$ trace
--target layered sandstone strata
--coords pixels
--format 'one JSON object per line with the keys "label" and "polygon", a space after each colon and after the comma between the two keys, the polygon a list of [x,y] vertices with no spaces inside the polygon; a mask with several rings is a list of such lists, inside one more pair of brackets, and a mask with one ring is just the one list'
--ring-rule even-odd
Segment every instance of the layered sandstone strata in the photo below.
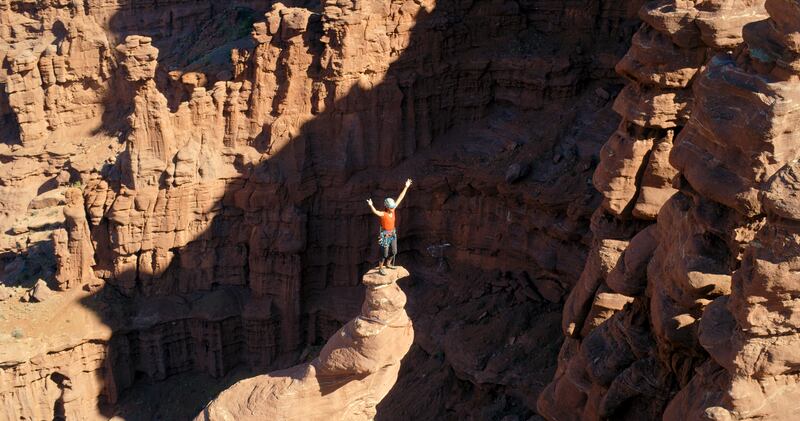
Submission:
{"label": "layered sandstone strata", "polygon": [[412,345],[414,333],[412,323],[405,311],[406,296],[396,282],[410,275],[404,267],[396,267],[383,276],[373,269],[364,276],[363,281],[367,288],[360,314],[335,333],[327,342],[316,359],[310,363],[242,381],[227,389],[208,405],[195,420],[251,420],[262,419],[299,420],[372,420],[376,414],[376,407],[387,394],[397,379],[401,361]]}
{"label": "layered sandstone strata", "polygon": [[[798,336],[796,317],[797,299],[796,265],[800,252],[797,223],[797,161],[799,154],[795,121],[800,110],[796,103],[800,95],[800,49],[797,42],[800,28],[800,2],[787,0],[767,0],[765,6],[771,18],[747,25],[744,32],[745,47],[733,55],[715,57],[698,84],[697,97],[703,99],[688,131],[677,148],[673,161],[696,191],[754,226],[755,235],[747,245],[730,249],[729,253],[741,256],[741,263],[732,274],[730,296],[717,297],[703,312],[696,338],[710,356],[689,384],[676,397],[667,409],[665,419],[705,418],[723,420],[796,419],[796,403],[800,390],[796,371]],[[702,399],[692,395],[703,390]]]}
{"label": "layered sandstone strata", "polygon": [[[224,19],[235,9],[248,18],[266,6],[257,2],[244,1],[215,10],[214,2],[181,1],[158,4],[143,2],[105,2],[77,1],[34,3],[23,1],[2,1],[0,6],[0,150],[0,230],[9,234],[0,239],[0,252],[20,252],[49,236],[52,231],[36,221],[42,216],[33,215],[26,207],[39,194],[55,187],[85,181],[88,174],[101,172],[103,167],[114,163],[123,146],[126,115],[130,110],[133,91],[121,81],[124,77],[114,46],[135,29],[135,22],[147,22],[140,31],[157,36],[170,50],[185,49],[188,42],[199,45],[192,48],[192,56],[178,59],[172,54],[161,62],[188,64],[190,60],[207,60],[209,44],[231,42],[229,38],[246,36],[249,24],[241,31],[197,31],[197,26]],[[188,79],[171,88],[171,95],[184,95],[183,86],[192,84]]]}
{"label": "layered sandstone strata", "polygon": [[23,145],[40,144],[46,139],[50,132],[78,125],[88,121],[96,122],[102,114],[102,101],[106,94],[114,62],[107,35],[95,19],[84,14],[84,9],[61,5],[50,6],[41,11],[42,19],[36,19],[18,8],[14,1],[0,5],[0,19],[9,30],[0,33],[0,45],[4,45],[2,58],[10,63],[10,67],[0,72],[0,82],[8,96],[8,105],[18,124],[20,137]]}
{"label": "layered sandstone strata", "polygon": [[[306,292],[317,306],[327,288],[353,288],[357,268],[373,243],[363,208],[350,198],[380,187],[364,180],[341,191],[338,187],[355,171],[384,169],[430,146],[430,140],[456,121],[483,118],[493,100],[490,84],[516,83],[508,79],[533,77],[554,85],[530,85],[526,99],[508,98],[523,107],[539,107],[545,98],[559,96],[560,86],[577,71],[562,61],[536,61],[535,74],[517,74],[519,62],[483,60],[477,67],[489,66],[492,81],[482,81],[484,71],[471,70],[458,77],[465,86],[475,86],[475,92],[457,94],[434,81],[447,77],[454,63],[438,65],[420,75],[412,64],[431,54],[433,62],[442,62],[446,55],[425,43],[411,43],[416,20],[431,13],[429,6],[406,2],[386,2],[326,8],[322,17],[304,9],[276,5],[253,28],[254,50],[233,50],[234,80],[217,81],[211,86],[194,86],[190,98],[174,107],[156,83],[158,52],[150,37],[130,36],[117,47],[120,70],[134,96],[125,151],[109,171],[85,175],[84,195],[92,237],[99,244],[94,272],[126,295],[158,296],[206,291],[221,285],[248,287],[255,303],[265,299],[271,303],[257,320],[245,312],[243,322],[254,327],[244,332],[247,349],[256,347],[275,319],[279,320],[279,353],[295,349],[300,343],[301,279],[307,279]],[[573,276],[569,259],[581,254],[580,246],[564,246],[569,226],[577,226],[585,216],[578,210],[564,216],[548,207],[572,206],[567,199],[540,205],[541,199],[528,198],[530,209],[503,215],[538,228],[524,237],[512,223],[503,229],[519,243],[519,253],[536,256],[551,277]],[[473,208],[481,221],[494,219],[503,210],[467,198],[476,186],[486,193],[514,197],[515,191],[494,192],[493,182],[445,181],[433,174],[421,183],[429,185],[427,194],[444,203],[454,190],[468,202],[432,212],[418,229],[433,237],[457,235],[476,244],[459,245],[458,260],[500,268],[502,262],[487,252],[472,252],[492,245],[483,235],[456,232],[457,226],[436,228],[461,206]],[[521,28],[523,23],[516,14],[501,10],[494,19]],[[509,140],[486,153],[506,153],[521,141]],[[316,324],[330,324],[331,310],[323,309]],[[455,103],[457,108],[441,105],[443,112],[427,103],[445,95],[434,103]],[[570,194],[588,202],[588,192],[577,188]],[[337,213],[356,214],[360,217],[332,220]],[[406,119],[415,129],[401,129]]]}
{"label": "layered sandstone strata", "polygon": [[[363,204],[365,196],[394,194],[397,181],[413,175],[419,186],[399,215],[404,232],[401,250],[422,261],[434,257],[445,274],[451,265],[476,272],[474,298],[491,305],[474,316],[522,319],[521,314],[556,313],[585,252],[586,224],[594,196],[586,182],[597,146],[617,121],[603,109],[617,82],[610,70],[631,31],[625,2],[549,4],[426,2],[396,1],[329,2],[312,9],[277,4],[253,25],[243,24],[249,36],[191,63],[233,61],[227,74],[196,67],[171,71],[180,52],[199,53],[206,38],[181,38],[191,22],[211,12],[204,2],[83,3],[83,13],[106,31],[109,60],[111,78],[80,82],[103,92],[101,129],[122,129],[109,138],[113,147],[103,152],[84,147],[61,149],[59,130],[50,130],[44,140],[0,148],[0,163],[15,182],[28,175],[43,176],[39,185],[12,184],[4,193],[36,191],[40,184],[55,178],[60,191],[82,190],[83,201],[60,194],[53,222],[31,221],[15,230],[13,251],[52,237],[60,267],[55,282],[70,295],[84,289],[121,294],[118,306],[129,310],[125,322],[114,326],[114,338],[92,338],[107,347],[109,395],[87,387],[85,404],[110,403],[135,380],[153,383],[196,371],[222,378],[240,363],[262,370],[304,345],[322,340],[356,312],[359,272],[373,264],[374,223]],[[516,376],[510,359],[464,334],[429,339],[425,353],[446,354],[437,369],[486,386],[475,394],[491,396],[506,387],[520,391],[544,378],[548,363],[535,378]],[[46,29],[29,32],[33,38],[59,37],[57,19],[68,27],[81,3],[37,5],[13,1],[9,14]],[[517,354],[536,349],[537,341],[528,338],[508,347]],[[441,324],[463,319],[457,311],[440,311]],[[83,136],[98,127],[76,120],[73,128]],[[526,310],[516,315],[502,310],[507,299]],[[46,70],[50,55],[33,55]],[[19,197],[21,206],[46,199]],[[82,163],[75,157],[98,156],[97,162]],[[540,124],[553,115],[562,115],[552,126]],[[4,117],[19,118],[14,110],[4,107]],[[503,176],[513,166],[520,169],[513,178]],[[568,126],[570,138],[556,145]],[[29,169],[29,162],[42,162],[42,169]],[[88,112],[95,102],[82,102]]]}
{"label": "layered sandstone strata", "polygon": [[[61,130],[68,128],[83,128],[107,124],[116,130],[120,126],[100,119],[118,116],[109,104],[124,99],[126,95],[114,82],[117,64],[112,47],[126,36],[135,32],[140,22],[147,22],[146,28],[139,28],[140,33],[158,36],[171,49],[185,49],[186,38],[197,29],[195,24],[215,18],[214,2],[192,2],[184,0],[161,5],[137,1],[129,2],[121,1],[99,2],[90,1],[52,2],[36,5],[29,2],[5,0],[0,5],[0,22],[4,23],[0,36],[0,60],[7,62],[0,71],[0,87],[8,95],[0,112],[3,119],[11,115],[19,128],[19,136],[23,144],[42,143],[52,136],[77,133]],[[259,6],[258,2],[241,1],[238,7]],[[207,52],[196,47],[192,49],[196,56]],[[171,56],[171,62],[181,61]],[[195,34],[195,40],[203,36]]]}
{"label": "layered sandstone strata", "polygon": [[0,418],[7,420],[34,419],[99,419],[96,415],[98,405],[107,399],[109,391],[105,382],[104,370],[110,368],[105,365],[108,356],[105,343],[100,341],[90,341],[79,345],[61,344],[51,344],[51,353],[45,358],[41,356],[30,360],[15,360],[14,356],[19,346],[7,346],[0,355],[3,359],[3,370],[0,375]]}
{"label": "layered sandstone strata", "polygon": [[[558,31],[617,32],[624,8],[616,1],[583,10],[570,3],[326,2],[314,10],[277,4],[252,27],[252,37],[208,53],[191,33],[192,23],[214,13],[214,2],[0,2],[0,137],[1,251],[19,252],[50,240],[59,265],[51,278],[61,290],[53,303],[86,289],[114,294],[128,313],[118,325],[83,316],[90,332],[70,330],[72,340],[4,336],[0,395],[7,418],[91,418],[139,377],[153,383],[196,370],[221,378],[240,362],[262,369],[305,343],[326,335],[351,315],[349,304],[375,239],[362,200],[376,191],[391,195],[394,182],[386,169],[418,174],[421,188],[401,218],[408,228],[406,250],[428,250],[444,274],[451,264],[503,272],[471,290],[477,320],[515,319],[502,306],[534,302],[555,312],[563,294],[580,277],[566,303],[562,327],[566,336],[555,378],[539,400],[540,413],[551,419],[622,418],[790,419],[797,390],[794,268],[797,252],[795,104],[798,98],[798,3],[785,0],[687,1],[652,1],[640,10],[644,23],[616,70],[630,81],[613,103],[623,121],[603,148],[593,182],[604,199],[591,221],[591,246],[582,274],[575,273],[585,254],[587,209],[595,203],[585,183],[596,136],[611,118],[582,122],[592,129],[559,134],[573,120],[566,118],[541,131],[531,129],[578,101],[587,76],[605,79],[614,50]],[[352,362],[357,337],[382,340],[393,329],[364,314],[329,343],[316,363],[287,373],[302,381],[287,385],[284,378],[256,378],[225,392],[206,414],[221,414],[265,380],[280,397],[272,408],[299,412],[293,392],[333,414],[369,417],[397,376],[397,363],[411,338],[402,335],[398,353]],[[503,361],[541,349],[526,335],[507,337],[502,351],[472,338],[458,311],[440,308],[452,298],[445,293],[423,342],[425,351],[471,382],[484,399],[506,389],[536,390]],[[366,374],[381,386],[374,390],[358,380],[339,386],[343,379]],[[19,256],[2,271],[22,273],[26,262]],[[519,163],[520,151],[537,156],[532,163]],[[320,397],[330,378],[337,391]],[[542,112],[527,122],[519,110]],[[598,88],[600,102],[612,95]],[[92,137],[96,128],[113,132]],[[53,328],[66,329],[67,317]],[[352,390],[358,398],[339,398]]]}
{"label": "layered sandstone strata", "polygon": [[100,280],[96,277],[93,270],[95,249],[91,239],[91,235],[86,218],[84,199],[82,193],[79,189],[72,188],[65,191],[65,205],[63,209],[65,220],[65,228],[56,230],[53,234],[53,241],[57,264],[57,271],[55,275],[55,279],[60,289],[64,290],[80,286],[97,286]]}
{"label": "layered sandstone strata", "polygon": [[[650,2],[641,9],[640,15],[645,22],[617,70],[632,81],[618,97],[614,107],[624,118],[619,131],[604,145],[593,182],[605,199],[593,220],[594,246],[580,280],[567,301],[562,325],[566,336],[556,377],[539,400],[539,409],[549,419],[660,417],[672,392],[685,387],[706,357],[696,334],[703,311],[714,298],[731,292],[731,273],[738,265],[744,245],[751,240],[761,221],[750,211],[737,212],[718,196],[737,187],[715,165],[727,139],[737,138],[726,116],[719,114],[718,97],[734,90],[721,86],[710,88],[706,80],[726,52],[742,42],[743,26],[766,17],[762,2],[711,2]],[[682,157],[696,150],[691,140],[699,128],[705,131],[720,129],[712,142],[705,143],[707,154],[684,166]],[[737,150],[726,155],[736,160],[748,156],[760,162],[757,154]],[[713,188],[697,191],[711,180],[722,181]],[[701,120],[711,112],[713,121]],[[753,168],[750,162],[736,168]],[[709,68],[699,77],[702,66]]]}

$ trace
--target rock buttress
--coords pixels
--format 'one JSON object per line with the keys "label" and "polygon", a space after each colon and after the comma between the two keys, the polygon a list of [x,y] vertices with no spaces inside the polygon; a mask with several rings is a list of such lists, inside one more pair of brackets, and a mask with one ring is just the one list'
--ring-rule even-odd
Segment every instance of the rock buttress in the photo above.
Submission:
{"label": "rock buttress", "polygon": [[799,115],[800,83],[800,2],[789,0],[767,0],[765,4],[769,19],[752,23],[744,27],[744,46],[732,54],[716,56],[698,81],[696,92],[698,106],[685,136],[680,138],[672,159],[698,196],[751,225],[751,240],[746,244],[728,246],[728,254],[740,256],[740,262],[730,276],[730,295],[719,296],[705,308],[696,331],[697,340],[709,356],[686,387],[679,392],[667,408],[664,419],[757,420],[796,420],[800,387],[798,343],[800,332],[797,270],[800,253],[800,235],[798,207],[798,132],[796,124]]}
{"label": "rock buttress", "polygon": [[[639,11],[644,24],[634,37],[631,49],[617,65],[617,71],[631,81],[615,101],[615,110],[624,118],[618,131],[605,143],[593,182],[605,199],[592,220],[594,244],[581,277],[566,303],[562,326],[566,336],[555,378],[538,400],[538,408],[545,417],[555,420],[590,419],[636,419],[660,417],[674,392],[686,386],[707,357],[696,334],[703,311],[713,299],[731,292],[731,272],[737,267],[743,246],[751,240],[760,223],[752,192],[738,186],[738,179],[716,164],[728,157],[740,172],[760,172],[763,177],[781,165],[772,158],[742,150],[737,154],[725,146],[738,137],[731,131],[722,131],[703,147],[691,146],[692,133],[736,120],[734,109],[727,110],[717,98],[741,89],[719,86],[710,89],[707,78],[720,59],[743,42],[743,27],[766,17],[763,1],[699,2],[670,1],[649,2]],[[726,190],[742,194],[738,213],[730,200],[721,200]],[[697,189],[712,181],[719,183],[704,194]],[[699,157],[692,165],[681,165],[687,155]],[[736,93],[729,100],[740,98]]]}
{"label": "rock buttress", "polygon": [[310,363],[241,381],[222,393],[205,408],[195,421],[230,420],[370,420],[375,417],[377,404],[387,395],[397,379],[401,360],[410,349],[414,336],[412,323],[405,311],[406,296],[396,282],[410,275],[403,267],[398,267],[383,277],[373,270],[364,275],[363,282],[367,288],[360,314],[345,325],[330,338],[317,358]]}

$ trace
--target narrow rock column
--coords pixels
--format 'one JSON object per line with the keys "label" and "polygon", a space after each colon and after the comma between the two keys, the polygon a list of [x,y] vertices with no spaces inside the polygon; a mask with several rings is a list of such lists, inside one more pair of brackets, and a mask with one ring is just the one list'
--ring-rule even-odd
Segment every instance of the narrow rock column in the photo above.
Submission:
{"label": "narrow rock column", "polygon": [[59,289],[66,290],[78,286],[96,286],[101,282],[94,274],[94,247],[92,243],[84,206],[84,201],[81,190],[74,188],[70,188],[65,192],[66,204],[63,211],[65,216],[65,229],[56,230],[53,234],[53,242],[58,265],[57,272],[55,276]]}
{"label": "narrow rock column", "polygon": [[372,270],[362,278],[367,290],[360,314],[349,322],[332,336],[321,351],[320,356],[310,363],[241,381],[223,392],[205,408],[195,421],[232,420],[370,420],[376,416],[376,407],[392,388],[397,379],[401,360],[409,350],[413,340],[413,326],[405,311],[406,296],[395,282],[410,275],[405,268],[399,267],[384,277]]}

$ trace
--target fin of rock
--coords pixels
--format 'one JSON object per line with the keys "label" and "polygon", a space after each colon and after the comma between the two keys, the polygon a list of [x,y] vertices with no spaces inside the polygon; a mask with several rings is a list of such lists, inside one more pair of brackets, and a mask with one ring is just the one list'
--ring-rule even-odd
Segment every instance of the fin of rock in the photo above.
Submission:
{"label": "fin of rock", "polygon": [[367,289],[360,314],[336,332],[328,341],[317,358],[310,363],[298,365],[291,368],[243,380],[224,391],[196,417],[194,421],[249,420],[372,420],[376,414],[376,407],[392,388],[397,379],[401,360],[410,349],[414,333],[412,323],[405,311],[406,296],[396,282],[410,275],[406,269],[398,267],[383,277],[373,270],[362,277]]}

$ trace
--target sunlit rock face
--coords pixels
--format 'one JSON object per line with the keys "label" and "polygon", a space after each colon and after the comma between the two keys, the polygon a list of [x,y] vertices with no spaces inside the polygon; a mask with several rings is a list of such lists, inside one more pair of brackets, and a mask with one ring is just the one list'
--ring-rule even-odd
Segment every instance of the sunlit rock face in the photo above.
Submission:
{"label": "sunlit rock face", "polygon": [[[771,235],[784,217],[771,216],[785,205],[764,205],[779,196],[792,197],[787,181],[798,150],[791,141],[794,130],[785,126],[795,112],[796,77],[793,73],[794,54],[781,31],[793,31],[779,23],[798,6],[795,2],[651,2],[639,11],[645,23],[616,70],[633,81],[618,97],[615,109],[624,117],[623,127],[605,144],[593,182],[605,199],[593,226],[598,259],[588,259],[581,281],[569,297],[562,324],[566,339],[557,374],[539,400],[539,410],[549,419],[617,418],[716,419],[787,418],[793,387],[784,370],[762,371],[760,343],[780,343],[777,330],[761,330],[772,324],[762,292],[749,287],[759,251],[782,256],[786,248],[759,238]],[[787,257],[774,257],[774,264]]]}
{"label": "sunlit rock face", "polygon": [[195,420],[248,420],[252,419],[315,420],[337,419],[346,420],[373,420],[377,412],[376,407],[394,385],[400,368],[400,362],[410,348],[414,336],[412,323],[405,311],[406,296],[396,282],[408,277],[408,271],[402,267],[395,267],[385,277],[374,270],[366,274],[363,281],[367,288],[360,314],[344,326],[331,337],[322,349],[319,356],[310,363],[241,381],[220,394]]}
{"label": "sunlit rock face", "polygon": [[[2,280],[14,298],[2,301],[3,364],[0,397],[11,419],[64,412],[66,418],[184,419],[195,415],[223,390],[209,412],[246,394],[235,380],[313,360],[301,374],[303,396],[319,404],[319,414],[402,419],[561,417],[552,408],[575,416],[620,415],[633,395],[653,397],[629,416],[661,414],[667,397],[706,358],[694,332],[707,301],[728,293],[740,254],[703,257],[723,243],[731,249],[750,242],[761,220],[719,207],[677,157],[700,103],[701,71],[715,53],[738,48],[745,23],[766,19],[764,5],[756,2],[635,2],[387,1],[361,2],[95,2],[0,2],[0,240]],[[399,212],[401,262],[414,272],[408,283],[408,312],[415,325],[414,345],[389,344],[385,369],[357,367],[358,373],[382,373],[375,389],[347,383],[358,397],[327,400],[312,387],[324,376],[351,376],[351,371],[318,365],[332,358],[324,342],[358,314],[365,289],[360,280],[376,263],[376,223],[363,200],[395,196],[408,176],[416,182]],[[16,303],[39,277],[56,293],[42,303]],[[764,178],[777,164],[763,153],[750,162]],[[536,407],[541,390],[556,375],[553,387]],[[595,356],[607,353],[619,359],[597,364]],[[277,406],[290,411],[299,406],[284,398]],[[146,414],[135,404],[143,399],[153,403]],[[281,391],[280,374],[268,381]],[[686,140],[716,154],[713,146]]]}
{"label": "sunlit rock face", "polygon": [[[797,2],[768,0],[765,5],[770,18],[747,25],[744,30],[745,46],[732,55],[716,57],[703,76],[698,95],[703,97],[703,113],[698,113],[694,130],[686,136],[683,151],[674,161],[678,167],[697,168],[687,179],[697,190],[752,220],[762,220],[752,240],[741,248],[741,263],[732,276],[730,295],[717,298],[705,310],[698,329],[698,340],[710,357],[699,372],[669,406],[665,415],[670,419],[702,416],[711,419],[791,419],[795,416],[792,403],[798,395],[798,379],[794,372],[797,329],[794,318],[796,284],[792,273],[798,253],[796,214],[792,209],[798,189],[796,178],[798,152],[795,139],[798,134],[790,122],[800,110],[795,103],[800,95],[797,36],[800,6]],[[712,176],[700,177],[701,167],[710,167],[702,156],[714,156],[718,161],[709,169]],[[704,389],[704,399],[696,399],[690,394]],[[733,118],[726,124],[721,121],[721,115],[729,115]]]}
{"label": "sunlit rock face", "polygon": [[[243,411],[263,418],[438,419],[447,417],[581,419],[792,419],[797,380],[794,266],[797,255],[797,109],[800,65],[800,4],[789,0],[611,2],[420,1],[312,2],[38,2],[0,0],[0,335],[0,402],[7,419],[132,419],[139,399],[155,402],[142,419],[244,418]],[[369,272],[376,260],[376,222],[363,200],[395,196],[408,176],[416,182],[399,212],[401,261],[413,271],[405,292]]]}

